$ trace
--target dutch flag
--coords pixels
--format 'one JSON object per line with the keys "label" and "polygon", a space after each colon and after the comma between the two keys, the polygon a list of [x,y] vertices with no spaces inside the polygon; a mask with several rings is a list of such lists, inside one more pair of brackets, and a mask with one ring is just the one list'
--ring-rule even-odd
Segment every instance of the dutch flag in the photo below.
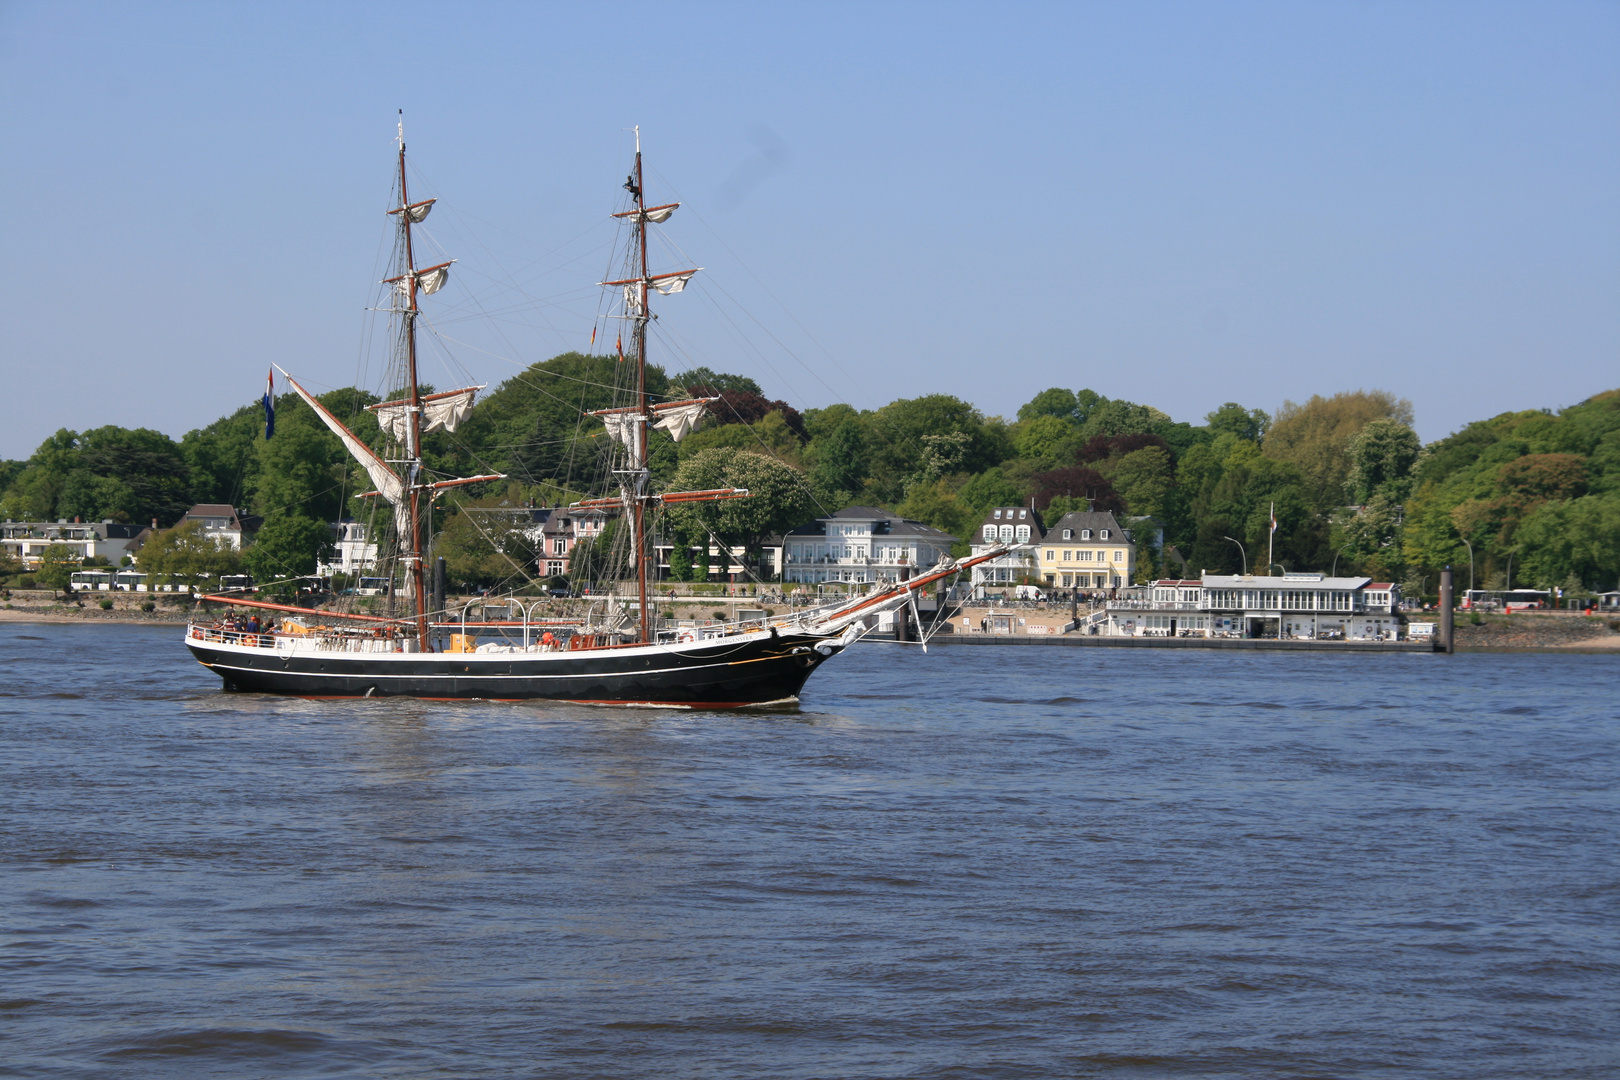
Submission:
{"label": "dutch flag", "polygon": [[265,412],[265,438],[268,439],[273,435],[275,419],[274,412],[274,397],[273,368],[269,373],[267,379],[267,387],[262,401]]}

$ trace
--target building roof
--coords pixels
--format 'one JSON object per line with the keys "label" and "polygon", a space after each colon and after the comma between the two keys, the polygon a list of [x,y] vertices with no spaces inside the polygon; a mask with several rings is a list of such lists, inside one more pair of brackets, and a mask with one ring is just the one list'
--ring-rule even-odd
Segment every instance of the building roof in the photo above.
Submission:
{"label": "building roof", "polygon": [[1224,575],[1206,575],[1201,579],[1204,588],[1237,589],[1266,589],[1337,590],[1352,591],[1366,587],[1371,581],[1366,577],[1330,577],[1314,574],[1291,574],[1279,577]]}
{"label": "building roof", "polygon": [[1111,512],[1101,511],[1076,511],[1066,514],[1046,531],[1046,542],[1061,542],[1062,533],[1066,528],[1072,532],[1071,542],[1078,540],[1083,530],[1092,529],[1093,542],[1099,538],[1102,529],[1110,530],[1110,541],[1115,539],[1124,540],[1128,539],[1126,531]]}
{"label": "building roof", "polygon": [[1038,539],[1044,532],[1039,512],[1027,507],[997,507],[988,512],[975,532],[982,533],[983,525],[1024,524],[1031,525],[1031,536]]}
{"label": "building roof", "polygon": [[182,520],[207,517],[224,517],[236,521],[238,516],[235,508],[228,504],[196,504],[185,514]]}
{"label": "building roof", "polygon": [[1204,583],[1197,579],[1158,579],[1148,583],[1150,587],[1195,587],[1200,586]]}
{"label": "building roof", "polygon": [[912,537],[931,540],[945,540],[953,542],[958,538],[944,531],[881,509],[857,506],[849,507],[832,514],[794,528],[787,533],[787,537],[825,536],[828,523],[840,521],[871,521],[874,525],[873,536]]}

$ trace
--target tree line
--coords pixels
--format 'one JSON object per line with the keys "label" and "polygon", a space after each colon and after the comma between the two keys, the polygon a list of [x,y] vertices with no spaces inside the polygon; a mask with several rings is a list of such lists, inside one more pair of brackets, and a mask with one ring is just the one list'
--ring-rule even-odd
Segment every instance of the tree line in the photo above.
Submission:
{"label": "tree line", "polygon": [[[851,504],[882,507],[966,538],[991,507],[1030,504],[1048,521],[1089,505],[1163,524],[1165,548],[1139,552],[1143,575],[1338,569],[1403,583],[1411,595],[1433,593],[1439,566],[1472,567],[1477,585],[1607,589],[1620,577],[1620,390],[1560,410],[1515,412],[1481,420],[1426,446],[1414,433],[1411,403],[1382,390],[1340,392],[1267,411],[1227,402],[1195,424],[1177,421],[1150,405],[1059,387],[1037,393],[1011,418],[991,416],[953,395],[922,395],[866,411],[844,404],[800,411],[768,396],[755,380],[699,368],[673,375],[650,366],[647,390],[657,397],[718,396],[707,425],[678,444],[655,432],[648,457],[655,489],[748,487],[755,498],[669,510],[658,527],[675,544],[674,575],[699,579],[709,539],[756,548],[769,536]],[[365,521],[375,508],[354,496],[370,487],[338,442],[298,398],[279,397],[275,436],[264,439],[262,409],[252,404],[176,440],[151,430],[110,427],[55,433],[28,460],[0,462],[0,516],[17,521],[81,517],[172,525],[194,502],[228,503],[265,519],[247,563],[263,579],[310,571],[329,535],[326,523],[346,515]],[[511,479],[442,498],[432,520],[439,547],[462,582],[490,584],[532,572],[539,553],[524,534],[526,506],[564,504],[611,482],[609,441],[583,412],[622,402],[626,366],[615,357],[569,353],[532,365],[486,394],[457,433],[436,433],[423,440],[427,466],[444,475],[503,472]],[[321,401],[369,443],[380,446],[381,433],[366,406],[380,399],[351,387],[323,395]],[[622,537],[613,530],[579,553],[575,563],[599,568]],[[511,518],[459,512],[468,506],[511,509]],[[1267,567],[1273,512],[1277,526]]]}

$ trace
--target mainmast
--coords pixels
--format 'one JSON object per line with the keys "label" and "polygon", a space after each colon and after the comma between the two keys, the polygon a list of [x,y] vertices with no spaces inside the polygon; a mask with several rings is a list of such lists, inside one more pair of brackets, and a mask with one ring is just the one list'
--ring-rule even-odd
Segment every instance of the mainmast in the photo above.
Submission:
{"label": "mainmast", "polygon": [[646,390],[647,328],[653,318],[648,303],[653,290],[665,295],[681,292],[700,268],[655,274],[650,273],[647,248],[648,225],[665,222],[680,203],[645,206],[642,158],[638,126],[635,130],[636,148],[633,169],[622,186],[630,193],[633,209],[613,215],[634,220],[629,263],[631,272],[638,276],[600,283],[624,289],[625,318],[630,321],[635,369],[635,402],[631,407],[599,410],[590,414],[601,417],[616,440],[624,445],[630,457],[629,469],[619,471],[625,478],[619,500],[597,499],[574,504],[583,507],[621,506],[630,518],[637,582],[640,638],[644,643],[654,640],[647,588],[648,564],[651,557],[646,528],[647,512],[653,505],[708,501],[748,497],[746,489],[718,489],[710,491],[655,494],[649,491],[648,440],[651,427],[667,431],[676,442],[698,427],[707,405],[718,399],[709,397],[652,405]]}
{"label": "mainmast", "polygon": [[[398,172],[400,206],[387,212],[399,216],[401,273],[387,282],[396,287],[404,305],[394,308],[401,317],[407,389],[407,397],[373,409],[395,408],[398,414],[390,428],[404,446],[404,457],[391,463],[406,466],[403,506],[405,517],[403,558],[408,564],[415,604],[415,620],[420,650],[428,652],[430,639],[425,581],[424,537],[425,511],[421,494],[445,485],[425,484],[422,470],[423,400],[419,386],[416,336],[419,294],[432,294],[442,287],[448,275],[449,262],[418,270],[414,263],[412,226],[425,220],[436,199],[429,199],[413,204],[409,198],[405,158],[406,150],[401,119],[398,140]],[[444,427],[453,430],[458,416],[436,415],[430,429]],[[471,409],[472,394],[460,390],[454,395],[434,395],[438,398],[465,395],[465,408]],[[442,405],[435,411],[446,414]]]}

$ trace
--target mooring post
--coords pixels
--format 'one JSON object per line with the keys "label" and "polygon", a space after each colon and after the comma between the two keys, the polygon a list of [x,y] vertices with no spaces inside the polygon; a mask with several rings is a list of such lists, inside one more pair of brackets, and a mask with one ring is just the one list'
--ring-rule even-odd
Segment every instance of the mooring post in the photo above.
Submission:
{"label": "mooring post", "polygon": [[445,559],[439,556],[435,562],[433,576],[432,619],[441,622],[446,621],[445,605],[446,601],[447,572]]}
{"label": "mooring post", "polygon": [[1455,654],[1452,568],[1448,565],[1441,571],[1439,591],[1440,621],[1440,640],[1437,646],[1437,651],[1442,651],[1448,654]]}

